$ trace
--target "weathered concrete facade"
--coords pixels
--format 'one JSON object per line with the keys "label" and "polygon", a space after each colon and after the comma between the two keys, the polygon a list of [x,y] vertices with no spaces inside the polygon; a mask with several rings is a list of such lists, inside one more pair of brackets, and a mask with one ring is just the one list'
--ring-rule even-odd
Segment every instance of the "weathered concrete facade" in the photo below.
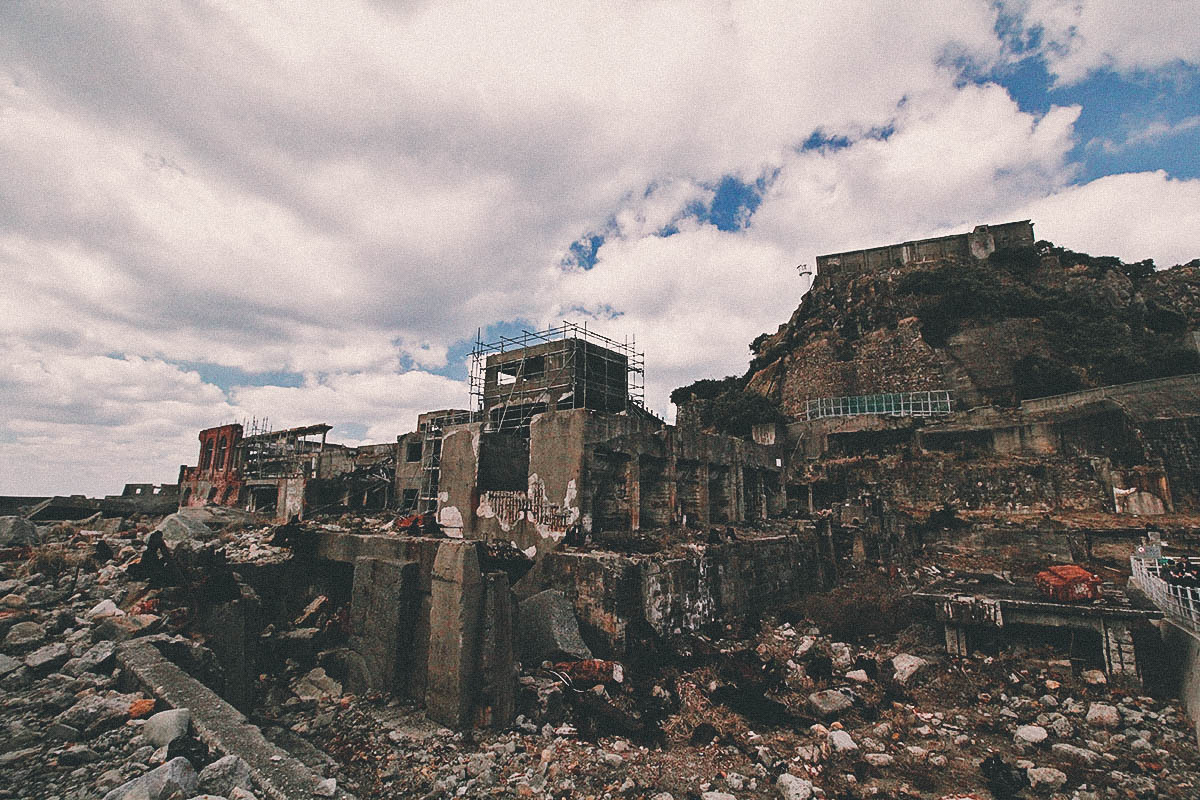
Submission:
{"label": "weathered concrete facade", "polygon": [[443,439],[441,498],[438,521],[446,528],[469,538],[511,540],[523,548],[554,549],[573,525],[585,532],[634,531],[673,526],[703,527],[763,519],[783,513],[787,503],[782,483],[782,448],[732,437],[703,434],[665,426],[650,417],[575,409],[540,413],[531,419],[528,440],[499,432],[488,432],[483,422],[450,428]]}
{"label": "weathered concrete facade", "polygon": [[841,280],[863,273],[930,262],[947,258],[964,259],[968,258],[983,259],[998,249],[1011,247],[1032,246],[1035,242],[1032,223],[1029,219],[993,225],[978,225],[969,233],[906,242],[879,247],[818,256],[817,261],[818,274],[829,280]]}

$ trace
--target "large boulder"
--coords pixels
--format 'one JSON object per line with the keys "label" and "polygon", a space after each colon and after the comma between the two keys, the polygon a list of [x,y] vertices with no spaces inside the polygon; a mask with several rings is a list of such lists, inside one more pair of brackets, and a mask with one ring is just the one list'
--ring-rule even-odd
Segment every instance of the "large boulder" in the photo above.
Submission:
{"label": "large boulder", "polygon": [[186,758],[178,757],[122,785],[105,794],[103,800],[166,800],[170,798],[191,798],[197,794],[197,775],[192,765]]}
{"label": "large boulder", "polygon": [[207,794],[231,798],[234,789],[253,791],[250,766],[237,755],[229,754],[211,763],[202,769],[199,775],[199,790]]}
{"label": "large boulder", "polygon": [[592,658],[592,653],[581,637],[573,606],[563,593],[557,590],[545,590],[528,598],[519,604],[519,645],[522,661],[527,665],[536,665],[546,660],[580,660]]}
{"label": "large boulder", "polygon": [[181,542],[208,541],[214,537],[214,531],[206,524],[207,520],[212,519],[212,515],[204,509],[183,509],[164,518],[154,530],[162,533],[164,542],[170,546]]}
{"label": "large boulder", "polygon": [[22,517],[16,516],[1,516],[0,521],[0,547],[19,547],[36,545],[38,541],[38,534],[36,525]]}
{"label": "large boulder", "polygon": [[188,734],[191,718],[190,709],[172,709],[156,713],[147,719],[142,730],[142,735],[157,748],[166,746]]}

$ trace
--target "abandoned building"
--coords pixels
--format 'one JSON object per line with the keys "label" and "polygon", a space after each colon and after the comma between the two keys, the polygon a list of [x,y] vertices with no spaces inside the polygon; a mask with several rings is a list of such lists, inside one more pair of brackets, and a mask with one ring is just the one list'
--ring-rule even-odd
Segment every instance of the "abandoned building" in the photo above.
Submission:
{"label": "abandoned building", "polygon": [[676,525],[695,528],[777,517],[785,510],[783,446],[733,437],[686,431],[667,425],[643,407],[644,356],[632,345],[604,337],[582,326],[566,323],[557,327],[475,346],[471,383],[473,409],[445,409],[420,414],[416,431],[397,437],[397,442],[352,448],[327,442],[328,424],[244,434],[241,424],[226,425],[201,431],[198,466],[180,468],[180,505],[226,505],[272,514],[281,521],[317,508],[395,509],[436,514],[440,524],[451,536],[516,542],[521,548],[551,549],[574,526],[583,533],[639,530]]}
{"label": "abandoned building", "polygon": [[928,264],[944,259],[983,259],[999,249],[1034,245],[1033,225],[1030,219],[993,225],[978,225],[969,233],[912,241],[879,247],[818,256],[817,261],[818,274],[824,276],[825,281],[842,281],[857,275],[877,270]]}

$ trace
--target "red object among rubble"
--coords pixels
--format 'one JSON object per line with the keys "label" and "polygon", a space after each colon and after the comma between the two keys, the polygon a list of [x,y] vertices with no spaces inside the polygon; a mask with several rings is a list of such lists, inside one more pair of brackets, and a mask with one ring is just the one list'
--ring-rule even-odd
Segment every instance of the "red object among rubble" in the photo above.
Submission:
{"label": "red object among rubble", "polygon": [[605,683],[623,683],[624,674],[622,665],[618,662],[596,659],[588,659],[579,661],[555,663],[554,670],[567,676],[576,687],[582,689]]}
{"label": "red object among rubble", "polygon": [[1067,603],[1099,599],[1101,595],[1101,579],[1083,568],[1073,565],[1057,565],[1037,574],[1034,582],[1042,592],[1052,600]]}

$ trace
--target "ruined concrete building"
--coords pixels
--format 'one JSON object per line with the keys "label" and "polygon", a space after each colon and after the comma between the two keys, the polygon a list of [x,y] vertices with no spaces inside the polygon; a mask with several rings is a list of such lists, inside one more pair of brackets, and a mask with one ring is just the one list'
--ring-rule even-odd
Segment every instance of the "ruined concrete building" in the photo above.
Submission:
{"label": "ruined concrete building", "polygon": [[475,408],[432,411],[419,415],[417,431],[399,436],[395,443],[350,448],[327,442],[328,424],[245,434],[241,425],[226,425],[201,431],[198,465],[180,469],[181,506],[216,504],[269,513],[282,521],[316,508],[391,508],[433,513],[449,535],[516,542],[522,548],[550,549],[574,527],[585,534],[603,531],[633,531],[674,525],[695,528],[778,516],[785,508],[782,447],[727,436],[685,431],[669,426],[643,408],[643,356],[631,345],[603,337],[584,327],[568,324],[475,347],[471,384]]}
{"label": "ruined concrete building", "polygon": [[945,259],[985,259],[999,249],[1032,246],[1035,242],[1032,223],[1029,219],[995,225],[978,225],[971,232],[820,256],[817,257],[818,272],[827,281],[842,281],[859,274],[886,269],[933,263]]}

